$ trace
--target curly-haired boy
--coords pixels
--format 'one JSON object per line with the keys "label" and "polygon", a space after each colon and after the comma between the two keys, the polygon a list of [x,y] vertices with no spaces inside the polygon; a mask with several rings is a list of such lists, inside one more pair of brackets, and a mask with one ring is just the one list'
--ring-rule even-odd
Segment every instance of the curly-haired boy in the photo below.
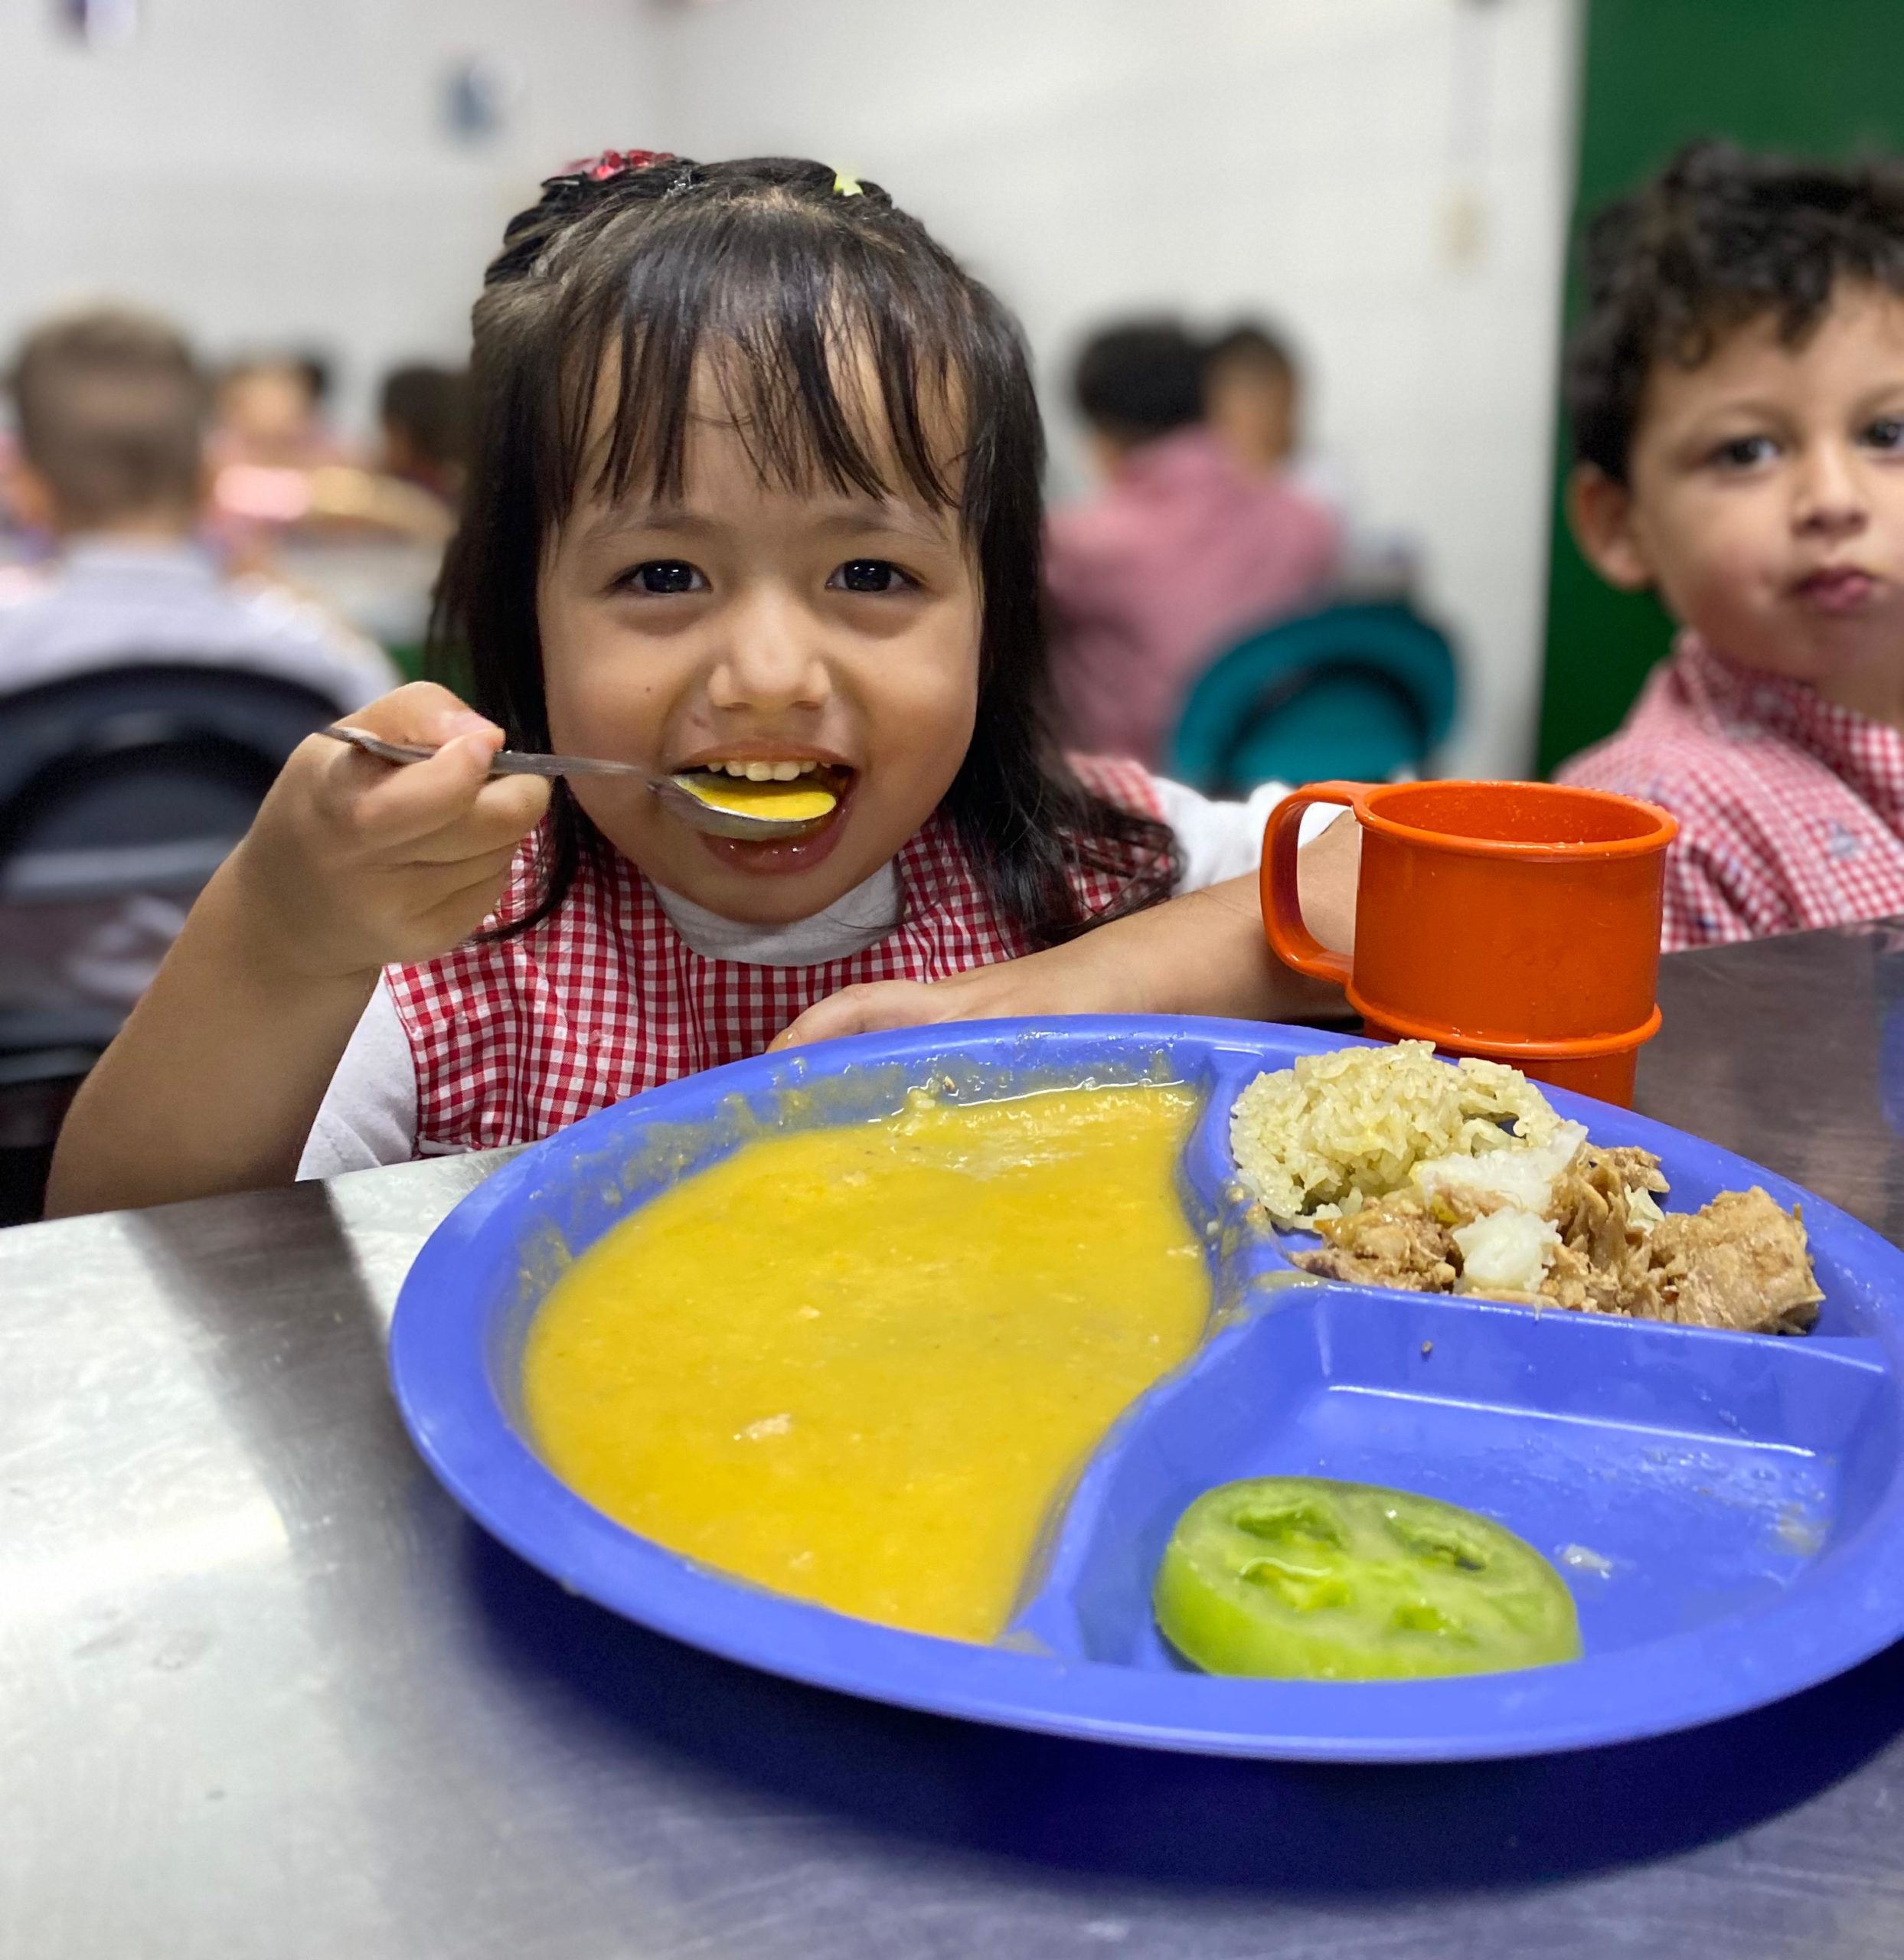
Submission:
{"label": "curly-haired boy", "polygon": [[1668,866],[1664,944],[1670,949],[1904,912],[1904,168],[1880,162],[1848,168],[1752,155],[1703,143],[1684,149],[1647,189],[1601,214],[1588,234],[1589,308],[1569,349],[1566,389],[1577,457],[1569,487],[1569,514],[1582,550],[1605,577],[1627,590],[1654,586],[1683,630],[1618,733],[1565,765],[1560,777],[1662,803],[1681,825]]}

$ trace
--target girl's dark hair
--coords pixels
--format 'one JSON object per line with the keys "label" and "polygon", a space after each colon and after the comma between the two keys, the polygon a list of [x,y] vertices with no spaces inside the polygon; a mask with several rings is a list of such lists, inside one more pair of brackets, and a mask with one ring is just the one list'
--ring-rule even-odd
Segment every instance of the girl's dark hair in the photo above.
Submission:
{"label": "girl's dark hair", "polygon": [[[537,573],[556,529],[584,495],[624,495],[638,482],[666,498],[681,488],[691,388],[699,358],[715,351],[741,428],[765,479],[886,495],[900,488],[939,509],[956,508],[982,588],[976,730],[942,806],[993,902],[1036,945],[1050,945],[1169,895],[1177,866],[1169,828],[1092,795],[1069,769],[1047,732],[1047,659],[1040,609],[1042,431],[1024,348],[1012,317],[874,184],[853,186],[812,161],[759,159],[715,164],[616,157],[547,182],[541,202],[511,221],[473,312],[474,439],[461,524],[446,557],[431,631],[431,670],[456,683],[521,746],[549,746],[536,606]],[[522,931],[560,905],[584,856],[609,847],[558,785],[534,906],[501,929]],[[887,482],[869,419],[840,385],[843,349],[867,350],[901,486]],[[1112,874],[1119,894],[1105,910],[1087,914],[1073,880],[1083,871]],[[957,481],[950,480],[941,454],[948,414],[963,421]]]}
{"label": "girl's dark hair", "polygon": [[1785,344],[1800,345],[1824,314],[1840,281],[1857,281],[1904,296],[1904,167],[1884,161],[1847,166],[1749,153],[1730,145],[1703,140],[1683,147],[1656,178],[1636,194],[1604,207],[1591,221],[1585,237],[1586,310],[1568,345],[1563,384],[1576,457],[1624,483],[1648,375],[1661,360],[1694,368],[1709,359],[1722,338],[1758,317],[1774,315]]}

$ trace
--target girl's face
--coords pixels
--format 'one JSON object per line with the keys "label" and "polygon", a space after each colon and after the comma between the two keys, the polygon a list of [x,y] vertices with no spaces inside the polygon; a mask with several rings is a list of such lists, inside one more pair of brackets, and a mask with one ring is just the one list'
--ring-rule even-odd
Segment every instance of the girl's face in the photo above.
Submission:
{"label": "girl's face", "polygon": [[596,778],[573,782],[575,799],[606,837],[655,882],[726,918],[772,925],[813,916],[876,871],[922,826],[950,786],[970,743],[978,691],[981,594],[955,511],[818,485],[803,492],[763,482],[717,387],[705,376],[697,387],[679,501],[661,504],[640,492],[619,502],[580,502],[561,528],[540,575],[537,606],[550,739],[555,750],[633,761],[658,774],[723,763],[819,763],[841,795],[838,809],[818,831],[785,844],[740,843],[698,832],[638,784]]}

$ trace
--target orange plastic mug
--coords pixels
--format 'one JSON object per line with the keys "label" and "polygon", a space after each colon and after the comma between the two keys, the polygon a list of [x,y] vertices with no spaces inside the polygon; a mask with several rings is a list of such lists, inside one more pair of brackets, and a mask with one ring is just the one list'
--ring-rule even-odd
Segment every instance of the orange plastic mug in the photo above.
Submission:
{"label": "orange plastic mug", "polygon": [[[1301,972],[1339,982],[1373,1035],[1426,1039],[1449,1051],[1502,1060],[1543,1080],[1615,1102],[1631,1102],[1638,1048],[1657,1031],[1657,982],[1665,850],[1677,831],[1674,819],[1658,808],[1605,792],[1533,782],[1449,781],[1377,786],[1329,782],[1308,786],[1278,805],[1266,826],[1261,881],[1266,935],[1279,958]],[[1302,812],[1313,803],[1347,804],[1363,829],[1354,960],[1325,949],[1303,926],[1297,899],[1297,837]]]}

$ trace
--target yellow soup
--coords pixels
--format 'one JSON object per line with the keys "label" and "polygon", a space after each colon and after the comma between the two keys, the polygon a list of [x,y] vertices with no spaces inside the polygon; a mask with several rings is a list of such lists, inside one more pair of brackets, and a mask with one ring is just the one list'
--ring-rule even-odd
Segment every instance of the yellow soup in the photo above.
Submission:
{"label": "yellow soup", "polygon": [[810,777],[786,781],[758,781],[721,775],[682,776],[674,779],[704,805],[733,813],[786,821],[809,821],[831,813],[839,799],[831,789]]}
{"label": "yellow soup", "polygon": [[1201,1252],[1175,1194],[1175,1163],[1196,1106],[1194,1092],[1177,1085],[1066,1090],[968,1107],[919,1098],[897,1118],[766,1137],[660,1196],[593,1246],[554,1286],[531,1328],[524,1360],[524,1399],[536,1444],[555,1472],[591,1503],[643,1535],[730,1573],[865,1619],[955,1638],[989,1639],[1006,1624],[1041,1527],[1070,1480],[1121,1410],[1198,1345],[1210,1304]]}

